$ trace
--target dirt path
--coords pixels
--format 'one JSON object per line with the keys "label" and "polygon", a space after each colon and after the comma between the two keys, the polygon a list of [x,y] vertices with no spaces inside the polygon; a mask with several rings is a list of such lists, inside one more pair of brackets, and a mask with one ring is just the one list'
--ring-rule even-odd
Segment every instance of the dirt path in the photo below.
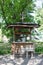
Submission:
{"label": "dirt path", "polygon": [[3,55],[5,56],[0,55],[0,65],[43,65],[43,57],[39,56],[31,58],[32,59],[28,58],[16,58],[12,55]]}

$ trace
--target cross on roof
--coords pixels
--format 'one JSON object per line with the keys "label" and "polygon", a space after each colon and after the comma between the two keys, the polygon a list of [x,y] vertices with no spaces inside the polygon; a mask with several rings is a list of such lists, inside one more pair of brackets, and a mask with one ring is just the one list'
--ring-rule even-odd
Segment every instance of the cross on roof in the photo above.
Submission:
{"label": "cross on roof", "polygon": [[22,21],[23,23],[25,18],[24,16],[24,12],[21,13],[21,18],[20,18]]}

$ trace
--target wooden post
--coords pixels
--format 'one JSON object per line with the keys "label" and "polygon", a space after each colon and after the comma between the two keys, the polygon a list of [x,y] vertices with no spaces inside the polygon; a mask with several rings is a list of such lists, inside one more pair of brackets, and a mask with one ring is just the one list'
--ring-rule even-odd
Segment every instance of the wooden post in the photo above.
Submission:
{"label": "wooden post", "polygon": [[15,31],[13,26],[13,43],[15,40]]}
{"label": "wooden post", "polygon": [[26,51],[26,58],[28,58],[28,51]]}
{"label": "wooden post", "polygon": [[15,52],[15,43],[14,45],[15,40],[15,36],[14,27],[13,28],[13,41],[11,45],[11,53],[14,54]]}
{"label": "wooden post", "polygon": [[33,52],[31,52],[31,58],[33,58]]}
{"label": "wooden post", "polygon": [[11,53],[14,54],[15,52],[15,48],[16,46],[13,42],[11,45]]}
{"label": "wooden post", "polygon": [[30,29],[30,42],[31,40],[31,27]]}

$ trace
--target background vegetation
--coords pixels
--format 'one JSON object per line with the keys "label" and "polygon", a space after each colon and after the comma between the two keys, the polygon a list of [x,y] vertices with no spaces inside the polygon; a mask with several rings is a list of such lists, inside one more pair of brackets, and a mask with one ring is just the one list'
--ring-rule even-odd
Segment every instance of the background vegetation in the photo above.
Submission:
{"label": "background vegetation", "polygon": [[0,43],[0,55],[8,54],[11,53],[11,44],[9,43]]}

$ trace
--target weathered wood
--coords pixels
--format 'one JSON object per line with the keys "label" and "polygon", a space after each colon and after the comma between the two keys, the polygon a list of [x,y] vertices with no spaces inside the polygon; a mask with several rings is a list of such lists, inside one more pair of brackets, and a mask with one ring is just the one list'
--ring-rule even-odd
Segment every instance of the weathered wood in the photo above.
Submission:
{"label": "weathered wood", "polygon": [[[40,26],[39,24],[33,23],[26,23],[22,21],[23,22],[18,22],[14,24],[9,25],[6,27],[11,28],[13,28],[13,41],[14,41],[11,45],[11,50],[12,54],[17,53],[18,53],[21,47],[21,46],[26,47],[26,45],[32,45],[33,45],[33,49],[34,47],[34,43],[30,42],[15,42],[16,36],[16,35],[25,34],[29,34],[30,36],[30,41],[31,39],[31,32],[36,26],[36,28]],[[27,31],[25,32],[21,32],[18,30],[23,29],[26,28],[24,29],[29,29],[28,33]],[[33,51],[34,50],[30,51],[29,52],[31,52],[31,56],[33,56],[33,52],[32,54]],[[28,56],[28,51],[27,52],[27,58]],[[15,30],[14,31],[14,29],[15,29]],[[17,31],[16,32],[16,30],[17,30]],[[30,46],[30,47],[31,47],[32,46]]]}
{"label": "weathered wood", "polygon": [[11,54],[14,54],[15,52],[16,46],[13,42],[11,45]]}
{"label": "weathered wood", "polygon": [[30,34],[30,32],[15,32],[15,34]]}
{"label": "weathered wood", "polygon": [[26,28],[32,28],[36,27],[37,29],[38,25],[36,24],[30,24],[28,25],[9,25],[8,28],[14,27],[17,28],[21,28],[19,27]]}
{"label": "weathered wood", "polygon": [[[17,53],[19,53],[19,51],[21,48],[21,46],[26,47],[26,45],[30,45],[28,46],[33,45],[33,43],[25,42],[24,43],[18,42],[14,42],[14,44],[13,42],[11,46],[13,46],[11,48],[12,54]],[[29,52],[29,51],[28,50],[28,52]]]}

